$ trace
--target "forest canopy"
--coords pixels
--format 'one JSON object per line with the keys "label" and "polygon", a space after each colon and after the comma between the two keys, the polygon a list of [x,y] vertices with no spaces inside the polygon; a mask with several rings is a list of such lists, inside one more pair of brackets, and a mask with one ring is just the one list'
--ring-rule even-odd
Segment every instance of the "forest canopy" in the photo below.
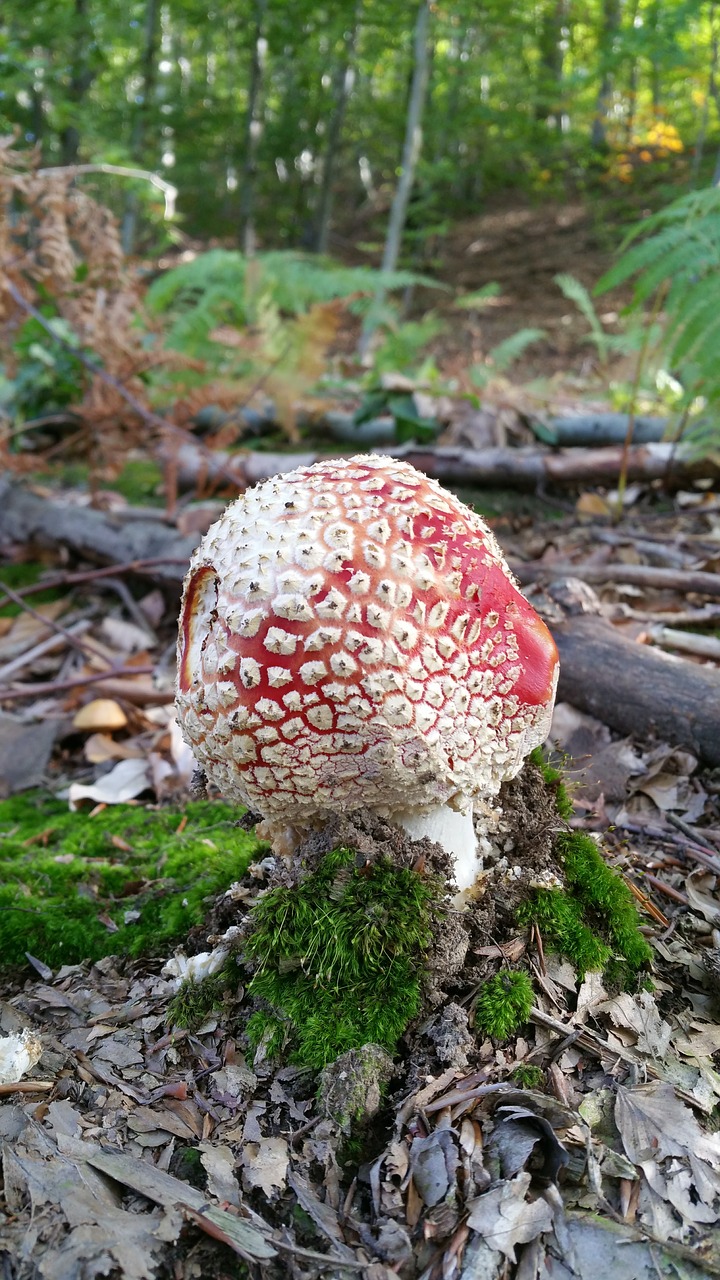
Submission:
{"label": "forest canopy", "polygon": [[[187,0],[34,0],[32,5],[6,0],[0,16],[0,132],[18,131],[21,144],[40,146],[44,164],[100,163],[152,170],[178,189],[178,227],[191,236],[230,236],[244,248],[249,234],[265,246],[347,249],[344,237],[363,242],[347,212],[388,209],[400,163],[417,43],[418,6],[391,0],[345,0],[325,5],[306,0],[218,0],[209,7]],[[667,174],[680,159],[690,174],[715,167],[720,99],[717,77],[718,16],[715,0],[499,0],[424,2],[429,60],[426,106],[407,245],[454,215],[474,212],[499,188],[556,196],[598,179],[631,184],[639,171]],[[155,186],[125,178],[100,178],[99,191],[123,216],[124,248],[136,245],[138,212],[152,215],[160,228],[165,199]]]}

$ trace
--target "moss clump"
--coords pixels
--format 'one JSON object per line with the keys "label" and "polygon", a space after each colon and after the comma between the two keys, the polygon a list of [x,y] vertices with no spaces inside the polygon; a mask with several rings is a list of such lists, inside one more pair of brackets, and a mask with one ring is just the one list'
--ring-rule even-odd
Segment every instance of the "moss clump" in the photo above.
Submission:
{"label": "moss clump", "polygon": [[638,912],[631,894],[619,875],[607,866],[594,840],[583,832],[563,832],[557,837],[556,849],[564,864],[567,890],[540,890],[519,909],[520,924],[536,923],[548,944],[571,961],[582,979],[589,970],[606,970],[618,984],[633,980],[638,971],[648,966],[652,958],[652,951],[640,932]]}
{"label": "moss clump", "polygon": [[128,805],[111,806],[92,817],[82,812],[70,813],[65,804],[41,793],[28,793],[0,803],[0,968],[24,964],[27,951],[51,966],[97,959],[110,953],[160,953],[203,919],[205,900],[238,879],[257,852],[257,840],[236,826],[237,811],[219,803],[196,802],[177,808],[152,809]]}
{"label": "moss clump", "polygon": [[285,1039],[290,1039],[293,1061],[318,1070],[344,1052],[372,1043],[392,1052],[406,1026],[419,1011],[422,968],[431,940],[431,920],[445,889],[436,881],[383,859],[358,869],[353,851],[343,848],[328,853],[315,871],[296,887],[274,889],[253,910],[254,928],[247,941],[246,954],[259,965],[249,985],[250,994],[267,1002],[272,1012],[254,1014],[246,1029],[254,1048],[264,1037],[266,1052],[279,1051]]}
{"label": "moss clump", "polygon": [[176,1027],[194,1030],[202,1024],[210,1013],[222,1007],[226,995],[237,983],[237,973],[232,960],[216,973],[198,982],[192,979],[184,981],[168,1006],[168,1022]]}
{"label": "moss clump", "polygon": [[506,1039],[527,1021],[533,1003],[533,986],[528,974],[523,971],[502,971],[490,979],[483,985],[475,1007],[475,1024],[484,1034],[497,1039]]}
{"label": "moss clump", "polygon": [[540,1088],[544,1083],[545,1078],[544,1071],[540,1067],[529,1064],[520,1064],[513,1070],[511,1078],[520,1088],[536,1090]]}
{"label": "moss clump", "polygon": [[574,812],[573,804],[564,781],[562,771],[548,762],[545,758],[541,747],[536,747],[529,757],[529,761],[540,769],[546,786],[553,791],[557,810],[560,817],[565,821],[569,821]]}

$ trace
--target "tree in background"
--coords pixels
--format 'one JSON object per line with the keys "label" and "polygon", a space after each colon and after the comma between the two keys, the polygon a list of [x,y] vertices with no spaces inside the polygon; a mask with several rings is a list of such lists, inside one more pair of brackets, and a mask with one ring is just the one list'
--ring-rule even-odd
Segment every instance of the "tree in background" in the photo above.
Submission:
{"label": "tree in background", "polygon": [[[99,162],[152,167],[178,185],[181,228],[192,236],[219,236],[244,244],[343,248],[360,221],[380,257],[378,236],[392,206],[410,96],[409,78],[418,9],[403,0],[292,0],[216,0],[211,11],[197,0],[5,0],[0,13],[0,132],[17,128],[24,144],[40,143],[44,164]],[[632,181],[641,165],[653,166],[699,144],[700,160],[717,145],[717,0],[484,0],[436,0],[432,5],[432,63],[420,174],[428,217],[474,213],[487,192],[510,188],[559,194],[567,183],[598,177],[597,146],[603,147],[611,180]],[[98,193],[125,213],[125,246],[148,224],[146,192],[103,177]]]}

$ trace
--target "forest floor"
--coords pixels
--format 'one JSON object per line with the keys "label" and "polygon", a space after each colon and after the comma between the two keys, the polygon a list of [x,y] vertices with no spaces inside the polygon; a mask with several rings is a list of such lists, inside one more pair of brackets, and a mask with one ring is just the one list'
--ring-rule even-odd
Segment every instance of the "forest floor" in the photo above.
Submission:
{"label": "forest floor", "polygon": [[[517,929],[503,905],[508,864],[532,878],[547,870],[548,817],[530,774],[505,800],[516,819],[490,860],[492,922],[481,905],[460,974],[443,959],[444,999],[411,1026],[394,1061],[351,1056],[319,1083],[314,1073],[249,1050],[244,1037],[246,977],[192,1030],[176,1027],[169,1012],[178,982],[163,966],[171,947],[145,960],[111,954],[97,961],[46,965],[35,941],[29,969],[6,972],[0,999],[0,1028],[9,1037],[27,1031],[41,1055],[19,1083],[0,1085],[5,1203],[0,1238],[6,1275],[17,1280],[116,1272],[126,1280],[198,1280],[260,1274],[265,1277],[363,1274],[370,1280],[508,1280],[512,1276],[594,1280],[600,1269],[620,1280],[653,1280],[657,1276],[719,1276],[720,1139],[714,1131],[720,1090],[717,991],[720,849],[720,771],[661,737],[619,732],[561,702],[550,737],[566,760],[574,805],[573,829],[602,835],[606,858],[632,888],[654,956],[652,988],[624,994],[594,973],[580,975],[536,936]],[[112,585],[110,598],[89,561],[69,554],[61,539],[43,565],[46,575],[84,568],[87,580],[59,586],[59,604],[4,624],[0,656],[9,667],[0,771],[20,792],[27,782],[70,795],[89,827],[118,801],[158,804],[186,796],[189,760],[171,724],[173,638],[181,565],[163,582],[116,567],[133,592]],[[514,562],[614,566],[601,592],[601,613],[642,650],[657,619],[689,618],[704,635],[717,624],[717,607],[667,587],[624,584],[622,572],[675,560],[688,573],[713,567],[720,531],[717,503],[683,508],[644,490],[616,531],[602,519],[561,509],[550,519],[526,499],[492,523]],[[504,1041],[478,1034],[473,1017],[481,982],[510,963],[532,973],[536,997],[528,1025]],[[191,954],[213,946],[228,927],[241,928],[271,875],[260,845],[255,863],[181,944]],[[123,863],[136,839],[129,827],[88,860],[89,890],[96,896],[99,863]],[[96,910],[109,931],[143,907],[140,898],[101,894]],[[69,857],[42,817],[20,855]],[[95,651],[77,651],[56,631],[59,648],[32,653],[61,621],[66,635],[80,620]],[[138,515],[118,494],[106,517],[119,531],[137,527]],[[46,503],[84,504],[79,491],[46,493]],[[365,851],[388,834],[374,830],[358,837]],[[342,1109],[352,1105],[361,1128],[350,1133]],[[9,842],[18,834],[0,812],[0,837]],[[189,509],[163,521],[175,537]]]}
{"label": "forest floor", "polygon": [[[652,981],[631,992],[556,955],[540,932],[514,923],[509,885],[548,873],[548,829],[561,826],[531,765],[504,794],[508,818],[488,858],[487,894],[458,927],[469,942],[466,959],[439,958],[434,1004],[409,1026],[394,1058],[357,1053],[322,1075],[276,1059],[246,1039],[248,969],[194,1027],[177,1026],[172,1010],[184,961],[167,939],[140,958],[119,947],[168,890],[185,905],[190,885],[172,884],[172,857],[191,834],[220,868],[228,816],[199,831],[186,804],[192,763],[173,720],[174,646],[180,586],[190,549],[224,505],[201,478],[163,511],[160,461],[139,450],[134,485],[106,479],[91,506],[81,465],[0,485],[0,578],[14,593],[0,612],[0,778],[11,799],[0,805],[0,855],[17,900],[0,899],[0,1051],[2,1174],[0,1270],[10,1280],[66,1280],[114,1273],[126,1280],[188,1280],[362,1275],[368,1280],[579,1280],[720,1277],[720,1023],[720,767],[716,741],[693,748],[697,723],[712,718],[720,661],[720,512],[713,469],[699,485],[636,476],[619,519],[614,516],[616,469],[606,481],[537,485],[536,491],[476,487],[461,474],[470,451],[559,454],[538,442],[528,425],[537,405],[524,380],[544,378],[546,409],[606,405],[610,372],[599,370],[576,311],[553,281],[567,271],[590,289],[609,264],[622,228],[580,200],[537,207],[517,201],[457,224],[435,248],[437,277],[468,292],[497,280],[502,292],[480,315],[452,309],[449,294],[418,292],[412,309],[433,305],[448,324],[432,348],[448,383],[522,327],[547,332],[468,416],[468,402],[445,396],[437,458],[458,459],[449,484],[484,514],[536,604],[572,630],[551,590],[580,599],[590,623],[637,666],[645,723],[631,723],[601,663],[580,665],[580,699],[559,701],[549,741],[568,774],[573,807],[567,829],[592,835],[637,902],[641,931],[653,949]],[[176,938],[188,956],[216,945],[228,928],[241,929],[275,873],[258,843],[251,866],[205,902],[205,920]],[[480,1031],[475,1012],[484,981],[520,965],[533,979],[534,1005],[519,1034],[494,1038]],[[75,882],[89,931],[66,963],[49,946],[68,933],[48,889],[59,866]],[[361,814],[353,838],[371,862],[379,849],[409,863],[414,854]],[[97,829],[97,840],[79,856],[65,826],[70,801],[78,828]],[[31,784],[38,821],[26,833],[11,807]],[[700,691],[692,723],[671,713],[684,687]],[[648,659],[671,671],[671,691],[641,674]],[[611,333],[623,299],[612,295],[598,306]],[[147,851],[147,831],[163,823],[157,850]],[[28,1057],[19,1078],[7,1046]],[[233,828],[233,850],[254,838]],[[273,466],[272,453],[237,456]],[[302,445],[332,451],[331,438]]]}

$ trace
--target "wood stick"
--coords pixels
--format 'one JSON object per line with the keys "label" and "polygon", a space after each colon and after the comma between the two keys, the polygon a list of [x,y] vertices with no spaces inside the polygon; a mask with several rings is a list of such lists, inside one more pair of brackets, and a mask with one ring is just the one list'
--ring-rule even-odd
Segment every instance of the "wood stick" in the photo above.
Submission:
{"label": "wood stick", "polygon": [[564,562],[546,563],[533,563],[511,562],[511,568],[522,584],[564,577],[576,578],[588,583],[599,584],[616,582],[653,589],[678,591],[685,595],[691,592],[720,598],[720,574],[697,571],[687,571],[643,565],[627,565],[620,562],[614,562],[606,565],[574,564]]}

